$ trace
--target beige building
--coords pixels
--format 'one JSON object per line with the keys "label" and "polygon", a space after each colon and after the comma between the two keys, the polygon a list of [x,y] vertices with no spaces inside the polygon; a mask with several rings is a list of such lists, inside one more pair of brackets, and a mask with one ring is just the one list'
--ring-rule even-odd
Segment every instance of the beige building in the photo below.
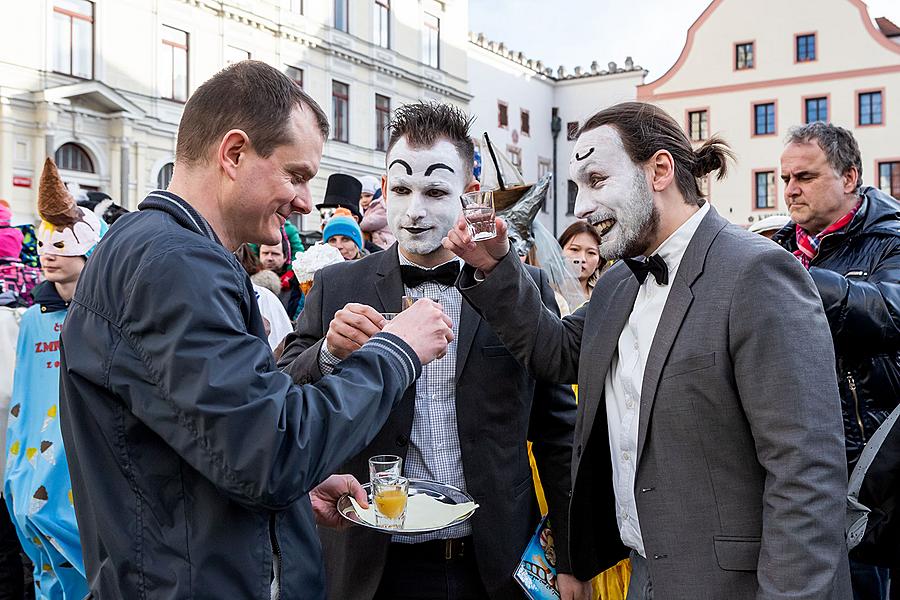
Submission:
{"label": "beige building", "polygon": [[787,211],[779,171],[779,160],[788,127],[821,119],[852,130],[862,150],[864,181],[900,198],[900,30],[887,19],[872,20],[862,0],[754,0],[713,0],[688,31],[686,44],[675,65],[660,78],[637,89],[638,98],[660,105],[683,124],[691,139],[698,143],[719,132],[738,154],[738,163],[725,180],[708,183],[711,202],[725,216],[740,225]]}
{"label": "beige building", "polygon": [[[38,178],[45,155],[55,156],[66,181],[84,188],[104,190],[130,209],[150,190],[166,185],[171,175],[177,127],[185,100],[199,84],[229,63],[249,57],[277,66],[301,84],[331,116],[333,134],[325,148],[320,173],[313,185],[313,199],[322,198],[327,175],[339,171],[356,175],[381,173],[384,162],[383,127],[393,106],[422,98],[467,105],[471,97],[467,84],[468,6],[465,0],[29,0],[8,6],[0,23],[0,198],[10,200],[16,223],[34,218]],[[302,226],[315,229],[315,221]]]}

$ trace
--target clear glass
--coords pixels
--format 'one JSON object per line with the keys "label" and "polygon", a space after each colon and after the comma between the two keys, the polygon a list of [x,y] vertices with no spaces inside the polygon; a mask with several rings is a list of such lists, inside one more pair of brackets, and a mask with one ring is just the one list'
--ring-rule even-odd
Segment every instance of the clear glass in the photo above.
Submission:
{"label": "clear glass", "polygon": [[400,477],[402,469],[402,457],[395,455],[378,455],[371,457],[368,461],[370,478],[370,482],[373,483],[377,477],[384,474],[396,477]]}
{"label": "clear glass", "polygon": [[400,529],[404,526],[408,499],[409,482],[407,478],[386,474],[376,476],[372,483],[373,502],[375,507],[376,519],[376,524],[381,527]]}
{"label": "clear glass", "polygon": [[460,198],[462,203],[463,212],[470,234],[475,241],[483,241],[496,237],[494,200],[492,190],[480,190],[462,194]]}

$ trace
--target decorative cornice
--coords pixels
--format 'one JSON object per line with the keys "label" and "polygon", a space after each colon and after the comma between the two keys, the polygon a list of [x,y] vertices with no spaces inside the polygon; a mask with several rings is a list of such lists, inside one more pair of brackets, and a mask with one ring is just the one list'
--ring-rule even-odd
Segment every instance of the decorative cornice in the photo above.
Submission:
{"label": "decorative cornice", "polygon": [[538,75],[554,81],[599,77],[631,72],[646,72],[642,67],[633,64],[633,60],[630,56],[626,57],[624,68],[611,61],[607,65],[607,69],[600,69],[598,61],[593,60],[588,71],[577,65],[572,74],[567,73],[565,67],[561,65],[557,68],[555,75],[552,68],[548,67],[540,60],[528,59],[523,52],[517,52],[506,47],[505,43],[487,39],[483,33],[469,32],[469,42],[474,45],[535,73]]}

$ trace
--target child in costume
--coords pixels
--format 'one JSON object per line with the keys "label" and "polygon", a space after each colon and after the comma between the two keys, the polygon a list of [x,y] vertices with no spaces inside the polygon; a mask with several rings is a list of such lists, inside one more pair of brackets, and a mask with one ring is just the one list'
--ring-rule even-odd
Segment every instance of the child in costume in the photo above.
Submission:
{"label": "child in costume", "polygon": [[42,221],[37,232],[38,250],[47,281],[34,288],[35,303],[22,317],[17,346],[15,371],[6,443],[7,463],[3,484],[4,496],[18,536],[26,553],[34,564],[35,594],[40,599],[82,599],[88,593],[69,475],[59,422],[59,340],[63,322],[79,276],[87,258],[107,227],[92,211],[79,207],[60,179],[55,164],[47,158],[40,180],[38,208]]}

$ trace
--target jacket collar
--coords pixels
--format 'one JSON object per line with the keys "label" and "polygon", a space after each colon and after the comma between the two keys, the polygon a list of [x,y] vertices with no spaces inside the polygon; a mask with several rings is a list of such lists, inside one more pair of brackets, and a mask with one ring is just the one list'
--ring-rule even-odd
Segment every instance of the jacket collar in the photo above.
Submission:
{"label": "jacket collar", "polygon": [[49,281],[45,281],[36,286],[32,292],[32,297],[34,298],[35,304],[39,305],[42,313],[51,313],[66,310],[70,303],[62,299],[58,293],[54,284]]}
{"label": "jacket collar", "polygon": [[181,226],[193,231],[221,245],[221,241],[207,221],[190,203],[175,194],[165,190],[154,190],[138,206],[138,210],[159,210],[172,216]]}

